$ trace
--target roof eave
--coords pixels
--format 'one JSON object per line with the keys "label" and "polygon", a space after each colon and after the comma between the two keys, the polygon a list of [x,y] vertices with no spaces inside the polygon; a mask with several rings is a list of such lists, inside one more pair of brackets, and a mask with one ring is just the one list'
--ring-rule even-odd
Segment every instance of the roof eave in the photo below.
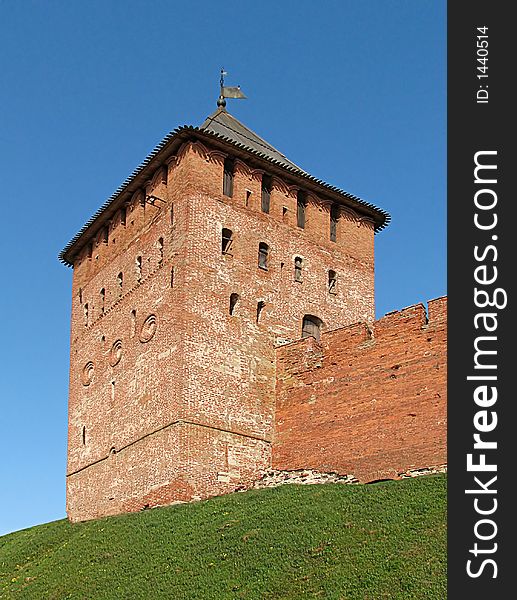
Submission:
{"label": "roof eave", "polygon": [[227,147],[237,148],[243,151],[247,156],[251,156],[276,167],[279,174],[289,173],[292,179],[297,180],[301,179],[312,184],[315,191],[323,189],[325,193],[331,196],[333,200],[340,202],[371,217],[375,224],[375,232],[378,232],[388,226],[391,220],[391,215],[382,209],[352,194],[314,177],[302,170],[272,159],[257,151],[223,136],[211,132],[201,131],[195,127],[194,131],[199,135],[208,137],[213,141],[221,142]]}
{"label": "roof eave", "polygon": [[[364,214],[372,219],[375,224],[375,233],[379,232],[390,224],[391,216],[387,212],[360,198],[314,177],[299,169],[273,159],[253,149],[224,136],[195,127],[189,125],[185,125],[174,130],[165,136],[162,140],[144,160],[125,180],[85,224],[59,254],[59,260],[68,266],[73,266],[73,261],[76,255],[99,230],[103,226],[106,219],[114,215],[122,206],[125,201],[124,196],[137,190],[143,183],[145,173],[149,170],[158,168],[172,152],[175,146],[179,146],[191,136],[218,143],[225,148],[237,149],[261,162],[274,167],[280,175],[288,173],[293,180],[308,182],[314,191],[323,189],[332,199]],[[91,233],[84,241],[84,236],[89,229]]]}
{"label": "roof eave", "polygon": [[83,226],[58,255],[59,260],[67,266],[73,266],[73,260],[79,250],[86,245],[87,240],[80,243],[87,231],[91,231],[88,240],[96,234],[104,224],[105,220],[115,214],[117,210],[121,208],[125,200],[124,196],[131,194],[142,186],[146,171],[158,168],[171,153],[176,145],[180,146],[188,135],[189,126],[184,126],[170,132],[163,139],[144,160],[126,179]]}

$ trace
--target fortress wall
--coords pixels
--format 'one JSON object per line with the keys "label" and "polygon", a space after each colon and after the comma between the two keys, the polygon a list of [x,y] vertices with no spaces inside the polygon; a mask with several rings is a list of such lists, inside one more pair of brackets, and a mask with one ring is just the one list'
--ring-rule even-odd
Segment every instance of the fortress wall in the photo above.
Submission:
{"label": "fortress wall", "polygon": [[363,322],[322,334],[320,344],[311,337],[277,348],[276,427],[273,444],[273,468],[283,470],[307,468],[355,475],[362,482],[395,477],[406,470],[444,464],[446,460],[446,364],[447,347],[446,316],[447,298],[443,297],[430,301],[427,315],[423,305],[419,304],[389,314],[374,323],[372,331]]}

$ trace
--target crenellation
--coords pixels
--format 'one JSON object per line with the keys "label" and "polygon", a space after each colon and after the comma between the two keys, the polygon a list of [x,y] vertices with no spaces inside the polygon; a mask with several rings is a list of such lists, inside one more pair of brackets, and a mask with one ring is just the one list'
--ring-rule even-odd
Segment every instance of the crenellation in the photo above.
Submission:
{"label": "crenellation", "polygon": [[428,319],[429,325],[437,325],[446,321],[447,317],[447,297],[443,296],[430,301],[429,300],[428,307]]}
{"label": "crenellation", "polygon": [[394,311],[389,313],[376,322],[375,327],[376,337],[395,335],[402,335],[402,333],[409,333],[413,331],[419,331],[428,324],[426,308],[421,302],[398,311]]}
{"label": "crenellation", "polygon": [[[283,470],[306,468],[334,471],[341,474],[353,472],[361,482],[396,477],[402,472],[446,463],[446,319],[434,324],[432,331],[425,323],[425,308],[419,304],[389,314],[374,323],[372,329],[363,322],[323,333],[319,345],[311,338],[277,348],[277,390],[275,443],[273,447],[273,468]],[[429,302],[446,310],[446,298]]]}

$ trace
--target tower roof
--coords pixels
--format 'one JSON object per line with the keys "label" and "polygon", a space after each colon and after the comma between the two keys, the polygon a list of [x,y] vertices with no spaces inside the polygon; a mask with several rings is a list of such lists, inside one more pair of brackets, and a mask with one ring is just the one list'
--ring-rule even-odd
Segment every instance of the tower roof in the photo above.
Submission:
{"label": "tower roof", "polygon": [[288,159],[287,157],[243,124],[233,116],[223,107],[219,107],[201,124],[200,129],[217,135],[224,138],[231,143],[237,143],[274,161],[281,165],[298,171],[302,174],[307,175],[307,173]]}
{"label": "tower roof", "polygon": [[68,266],[72,266],[75,256],[123,206],[126,200],[137,190],[142,187],[149,174],[164,164],[165,160],[176,152],[184,142],[199,140],[221,148],[236,155],[254,162],[266,170],[291,180],[301,187],[324,195],[337,203],[353,209],[371,218],[375,224],[375,232],[380,231],[389,224],[391,217],[387,212],[356,196],[322,181],[308,174],[275,148],[235,118],[223,107],[219,107],[198,127],[186,125],[171,131],[103,204],[59,254],[59,259]]}

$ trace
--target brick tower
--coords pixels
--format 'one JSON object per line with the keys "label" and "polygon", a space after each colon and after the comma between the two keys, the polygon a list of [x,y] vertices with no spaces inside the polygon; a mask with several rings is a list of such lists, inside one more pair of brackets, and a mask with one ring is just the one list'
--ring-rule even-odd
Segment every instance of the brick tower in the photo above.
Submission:
{"label": "brick tower", "polygon": [[374,321],[374,233],[387,225],[390,216],[375,206],[310,176],[220,106],[200,127],[184,126],[169,134],[119,188],[63,250],[59,258],[73,268],[67,486],[67,513],[72,522],[223,493],[252,482],[271,462],[275,401],[275,346],[359,321]]}

